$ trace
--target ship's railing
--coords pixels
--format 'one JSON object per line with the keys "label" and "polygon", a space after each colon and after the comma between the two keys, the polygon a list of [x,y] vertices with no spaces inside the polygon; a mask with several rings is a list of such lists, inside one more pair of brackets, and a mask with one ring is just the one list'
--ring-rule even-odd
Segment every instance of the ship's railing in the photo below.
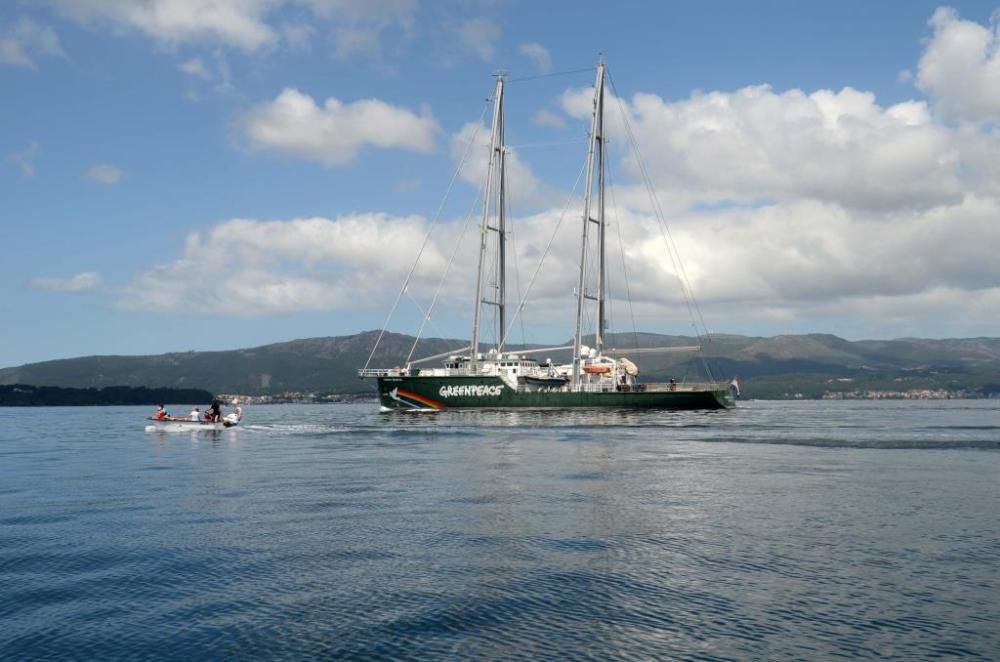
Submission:
{"label": "ship's railing", "polygon": [[714,382],[685,382],[672,384],[668,383],[653,383],[641,384],[646,392],[683,391],[727,390],[727,384]]}
{"label": "ship's railing", "polygon": [[[649,383],[620,386],[608,380],[596,383],[584,383],[574,386],[568,385],[561,387],[557,387],[551,390],[579,392],[608,392],[612,391],[641,392],[666,392],[671,391],[684,392],[714,390],[728,390],[728,384],[716,382]],[[479,376],[499,376],[494,373],[474,372],[468,369],[454,369],[440,368],[423,370],[402,368],[386,369],[358,369],[358,376],[363,378],[380,377],[395,377],[417,375],[423,375],[441,377],[478,375]]]}
{"label": "ship's railing", "polygon": [[468,376],[472,375],[481,376],[492,376],[495,374],[481,371],[475,372],[468,369],[460,369],[438,368],[428,369],[408,368],[392,368],[390,369],[357,369],[358,376],[363,378],[370,377],[387,377],[416,376],[420,375],[427,376],[443,377],[458,376]]}
{"label": "ship's railing", "polygon": [[398,368],[392,369],[358,369],[357,372],[359,377],[374,377],[397,376],[404,374],[403,370]]}
{"label": "ship's railing", "polygon": [[596,383],[590,384],[584,383],[580,384],[575,387],[568,386],[563,390],[568,390],[574,392],[610,392],[616,390],[616,385],[610,381],[606,383]]}
{"label": "ship's railing", "polygon": [[583,383],[576,386],[569,385],[551,390],[588,393],[607,392],[686,392],[713,390],[727,390],[728,386],[723,383],[705,383],[691,382],[670,384],[666,383],[645,383],[626,385],[621,385],[606,381],[599,383]]}

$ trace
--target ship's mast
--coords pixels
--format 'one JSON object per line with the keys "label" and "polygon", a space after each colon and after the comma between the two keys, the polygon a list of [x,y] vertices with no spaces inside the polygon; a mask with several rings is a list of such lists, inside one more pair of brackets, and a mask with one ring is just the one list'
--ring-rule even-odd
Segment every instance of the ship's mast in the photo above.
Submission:
{"label": "ship's mast", "polygon": [[[505,320],[505,180],[504,172],[505,158],[503,104],[504,75],[498,75],[495,90],[489,161],[483,199],[482,219],[480,229],[480,242],[471,348],[470,368],[475,372],[478,368],[478,358],[480,342],[481,311],[483,304],[497,306],[499,330],[496,339],[498,352],[503,350],[503,340]],[[489,232],[497,232],[497,267],[496,300],[488,300],[483,298],[484,274],[486,263]],[[491,205],[496,202],[496,225],[490,225]]]}
{"label": "ship's mast", "polygon": [[[577,291],[576,331],[574,339],[573,384],[578,385],[581,379],[582,355],[583,312],[585,299],[596,300],[598,316],[595,338],[595,348],[600,355],[604,344],[606,284],[605,215],[604,189],[605,184],[604,99],[605,64],[599,63],[597,73],[587,161],[580,268]],[[598,255],[598,291],[596,296],[585,292],[585,282],[589,228],[591,223],[597,225]],[[596,208],[596,218],[592,216],[593,202],[593,185],[596,169],[598,186]]]}
{"label": "ship's mast", "polygon": [[597,125],[597,132],[594,140],[597,144],[596,155],[598,162],[598,203],[597,216],[599,251],[598,297],[598,324],[595,336],[595,346],[599,355],[603,352],[606,323],[606,277],[607,269],[606,265],[605,216],[605,165],[606,143],[604,136],[604,65],[599,63],[600,91],[596,103],[597,107],[595,111],[599,118]]}
{"label": "ship's mast", "polygon": [[504,131],[503,110],[502,105],[499,127],[499,144],[497,152],[499,163],[497,179],[498,192],[497,201],[497,225],[495,230],[497,234],[497,275],[498,279],[496,304],[498,325],[496,340],[498,353],[503,351],[506,337],[505,315],[506,307],[505,301],[506,289],[506,252],[505,248],[506,230],[506,173],[505,169],[506,151]]}

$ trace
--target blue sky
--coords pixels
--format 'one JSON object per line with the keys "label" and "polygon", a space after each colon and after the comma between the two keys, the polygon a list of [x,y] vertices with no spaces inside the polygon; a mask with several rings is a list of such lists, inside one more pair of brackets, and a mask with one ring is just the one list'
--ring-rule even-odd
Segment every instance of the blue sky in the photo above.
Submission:
{"label": "blue sky", "polygon": [[[545,241],[583,159],[589,72],[524,80],[520,78],[591,68],[603,52],[664,204],[709,330],[745,334],[831,332],[850,337],[995,335],[1000,275],[990,253],[997,236],[1000,81],[992,3],[862,2],[535,3],[314,0],[53,0],[2,3],[0,18],[0,366],[79,355],[225,349],[318,335],[339,335],[380,327],[489,94],[494,70],[508,71],[508,135],[521,169],[511,176],[526,194],[514,198],[525,274],[533,268],[531,247]],[[648,208],[639,195],[633,156],[613,149],[612,168],[622,206],[622,253],[634,266],[633,298],[640,329],[668,333],[690,331],[675,295],[658,296],[676,277],[654,247]],[[431,246],[444,260],[476,194],[475,164],[461,177]],[[430,333],[467,336],[471,287],[454,276]],[[549,310],[561,313],[569,300],[560,275],[538,285]],[[529,340],[562,341],[572,329],[544,320]],[[404,306],[389,328],[412,333],[418,313]],[[432,289],[443,272],[432,263],[422,281]]]}

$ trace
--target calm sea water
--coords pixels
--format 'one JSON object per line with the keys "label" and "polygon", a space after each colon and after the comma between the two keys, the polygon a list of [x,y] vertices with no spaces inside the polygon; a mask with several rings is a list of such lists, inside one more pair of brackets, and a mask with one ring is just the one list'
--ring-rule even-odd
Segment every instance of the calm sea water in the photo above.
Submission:
{"label": "calm sea water", "polygon": [[957,656],[1000,658],[1000,407],[996,401],[938,402],[745,402],[735,411],[708,413],[576,412],[380,414],[373,405],[249,407],[242,428],[215,433],[146,433],[141,408],[0,409],[0,659],[456,658],[557,659],[771,659],[881,656],[907,660]]}

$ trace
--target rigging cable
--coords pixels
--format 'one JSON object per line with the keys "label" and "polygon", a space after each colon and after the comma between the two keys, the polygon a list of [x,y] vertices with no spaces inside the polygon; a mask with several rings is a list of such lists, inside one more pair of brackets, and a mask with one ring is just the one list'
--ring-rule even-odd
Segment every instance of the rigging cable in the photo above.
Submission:
{"label": "rigging cable", "polygon": [[519,318],[531,289],[546,258],[550,251],[562,222],[573,199],[578,185],[586,167],[586,162],[582,166],[571,191],[568,195],[552,234],[526,288],[525,292],[518,305],[514,315],[503,335],[502,342],[505,342],[513,325],[515,319]]}
{"label": "rigging cable", "polygon": [[516,145],[506,145],[510,149],[524,149],[570,145],[575,144],[582,144],[587,142],[586,138],[575,139],[562,141],[527,143]]}
{"label": "rigging cable", "polygon": [[[510,253],[513,262],[515,286],[518,301],[521,299],[521,291],[515,239],[515,233],[511,230],[508,234],[511,240]],[[503,174],[504,178],[504,188],[506,192],[505,198],[506,204],[506,213],[505,218],[507,224],[511,224],[513,218],[510,189],[506,182],[508,177],[506,169]],[[526,339],[523,316],[519,318],[522,340],[522,346],[526,345]],[[504,329],[499,329],[501,339],[505,340]]]}
{"label": "rigging cable", "polygon": [[426,324],[431,321],[431,313],[434,308],[459,251],[473,219],[473,210],[477,206],[483,195],[484,182],[474,197],[461,232],[453,250],[448,263],[435,290],[434,294],[407,356],[405,364],[409,365]]}
{"label": "rigging cable", "polygon": [[490,104],[491,98],[487,98],[483,110],[477,122],[476,130],[458,166],[454,172],[436,214],[430,225],[415,259],[391,308],[369,356],[363,369],[367,369],[385,333],[387,327],[400,301],[406,290],[432,234],[433,228],[440,219],[449,196],[471,150]]}
{"label": "rigging cable", "polygon": [[[689,278],[681,260],[661,206],[653,188],[652,182],[639,149],[621,98],[610,72],[607,73],[621,113],[626,133],[636,155],[636,162],[652,203],[654,212],[668,248],[668,254],[677,272],[686,304],[692,319],[692,325],[698,337],[703,337],[696,325],[700,320],[706,344],[710,344],[711,338],[697,302],[694,298]],[[706,359],[705,352],[701,352],[702,361],[710,379],[714,381],[714,377]]]}
{"label": "rigging cable", "polygon": [[591,66],[586,68],[549,73],[511,79],[507,79],[507,83],[521,82],[547,78],[557,77],[590,72],[594,71],[595,67]]}
{"label": "rigging cable", "polygon": [[625,246],[621,228],[622,224],[619,216],[614,184],[610,166],[606,168],[610,186],[612,202],[612,207],[615,217],[615,224],[619,240],[620,256],[622,261],[623,271],[623,275],[632,326],[634,345],[635,348],[639,348],[636,322],[633,303],[630,290],[630,284],[624,250]]}

